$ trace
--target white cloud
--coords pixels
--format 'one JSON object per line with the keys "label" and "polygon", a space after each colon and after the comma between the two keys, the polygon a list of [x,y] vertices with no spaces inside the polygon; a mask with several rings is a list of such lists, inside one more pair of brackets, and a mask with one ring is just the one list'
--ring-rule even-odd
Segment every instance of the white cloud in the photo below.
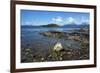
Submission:
{"label": "white cloud", "polygon": [[75,19],[71,17],[69,17],[68,20],[69,23],[74,23],[75,21]]}
{"label": "white cloud", "polygon": [[80,20],[76,18],[70,17],[66,18],[66,24],[75,24],[73,23],[77,24],[88,23],[89,25],[89,19],[86,19],[83,15],[80,19]]}
{"label": "white cloud", "polygon": [[76,23],[78,22],[74,19],[76,18],[71,17],[68,17],[66,20],[67,25],[68,24]]}
{"label": "white cloud", "polygon": [[60,17],[52,18],[52,21],[58,22],[62,22],[63,21],[62,17],[58,16]]}

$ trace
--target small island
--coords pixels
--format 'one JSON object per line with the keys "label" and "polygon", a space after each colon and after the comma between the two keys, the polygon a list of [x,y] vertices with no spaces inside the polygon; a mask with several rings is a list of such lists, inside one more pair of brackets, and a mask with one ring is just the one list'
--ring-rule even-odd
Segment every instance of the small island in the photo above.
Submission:
{"label": "small island", "polygon": [[53,24],[43,25],[40,27],[52,27],[50,28],[55,27],[59,27],[59,25],[57,24],[51,23]]}

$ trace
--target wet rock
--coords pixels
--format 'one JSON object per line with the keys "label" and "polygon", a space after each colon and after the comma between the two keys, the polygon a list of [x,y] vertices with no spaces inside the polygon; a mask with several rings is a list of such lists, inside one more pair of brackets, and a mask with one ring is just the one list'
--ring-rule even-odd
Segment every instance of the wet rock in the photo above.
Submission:
{"label": "wet rock", "polygon": [[28,55],[29,53],[30,52],[26,52],[25,55]]}
{"label": "wet rock", "polygon": [[67,52],[67,54],[71,54],[71,52]]}
{"label": "wet rock", "polygon": [[70,36],[66,39],[73,40],[80,41],[80,36],[74,35],[75,36]]}
{"label": "wet rock", "polygon": [[40,34],[42,34],[42,35],[50,37],[51,36],[52,36],[51,32],[44,32]]}
{"label": "wet rock", "polygon": [[52,56],[53,55],[49,55],[48,58],[51,58]]}
{"label": "wet rock", "polygon": [[39,33],[42,34],[43,36],[50,37],[61,38],[63,36],[64,32],[56,31],[51,31],[47,32]]}

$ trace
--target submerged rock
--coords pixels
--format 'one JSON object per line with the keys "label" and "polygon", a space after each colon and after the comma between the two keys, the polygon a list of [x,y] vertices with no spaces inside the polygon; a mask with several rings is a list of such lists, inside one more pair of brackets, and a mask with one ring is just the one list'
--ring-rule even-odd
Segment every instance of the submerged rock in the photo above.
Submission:
{"label": "submerged rock", "polygon": [[50,37],[51,36],[52,36],[51,32],[43,32],[45,33],[41,33],[42,35]]}
{"label": "submerged rock", "polygon": [[59,42],[57,42],[54,47],[53,50],[54,51],[58,51],[58,52],[64,49],[63,48],[63,47],[61,43]]}
{"label": "submerged rock", "polygon": [[39,33],[42,35],[48,37],[52,37],[59,38],[64,37],[62,36],[66,33],[63,32],[57,31],[47,31],[49,32],[45,32]]}

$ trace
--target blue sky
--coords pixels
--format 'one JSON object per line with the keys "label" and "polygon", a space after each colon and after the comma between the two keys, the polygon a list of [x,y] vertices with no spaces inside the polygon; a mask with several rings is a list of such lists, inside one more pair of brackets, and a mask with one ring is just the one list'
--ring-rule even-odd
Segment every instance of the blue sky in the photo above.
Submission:
{"label": "blue sky", "polygon": [[46,25],[52,23],[54,23],[62,26],[63,25],[72,24],[73,23],[78,24],[85,23],[89,23],[90,18],[90,14],[88,13],[84,13],[80,12],[82,13],[76,12],[64,12],[56,11],[58,12],[54,11],[44,11],[30,10],[21,10],[21,25],[34,25],[32,26]]}

